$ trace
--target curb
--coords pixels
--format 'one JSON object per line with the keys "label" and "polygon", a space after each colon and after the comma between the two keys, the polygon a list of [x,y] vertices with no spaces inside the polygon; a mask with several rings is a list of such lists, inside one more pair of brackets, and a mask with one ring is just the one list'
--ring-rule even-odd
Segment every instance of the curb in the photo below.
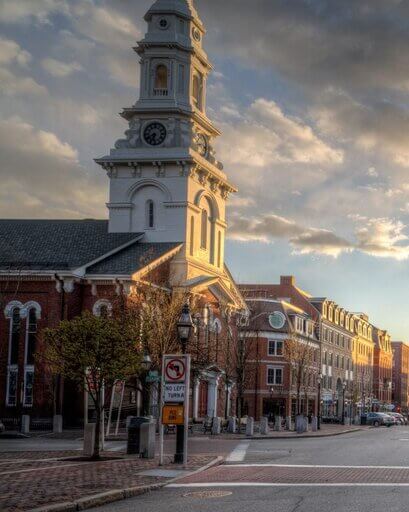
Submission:
{"label": "curb", "polygon": [[122,500],[134,497],[157,490],[169,484],[177,482],[179,479],[188,477],[204,471],[214,466],[220,465],[224,457],[218,456],[207,464],[195,470],[183,475],[160,483],[142,486],[138,486],[121,489],[116,489],[97,494],[84,497],[72,502],[64,502],[42,506],[34,509],[31,509],[27,512],[76,512]]}
{"label": "curb", "polygon": [[281,439],[293,440],[306,439],[321,438],[338,436],[365,430],[361,428],[355,428],[357,429],[346,430],[338,432],[332,433],[323,434],[319,434],[311,435],[313,434],[302,435],[298,435],[294,432],[294,436],[285,436],[281,435],[277,436],[262,436],[258,437],[254,436],[246,436],[245,439],[254,440],[271,440],[278,439],[283,440]]}

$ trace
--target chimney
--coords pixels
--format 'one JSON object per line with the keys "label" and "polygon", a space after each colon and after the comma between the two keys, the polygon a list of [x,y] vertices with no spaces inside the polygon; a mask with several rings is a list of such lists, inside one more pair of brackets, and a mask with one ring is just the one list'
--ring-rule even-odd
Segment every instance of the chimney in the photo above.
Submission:
{"label": "chimney", "polygon": [[280,284],[283,285],[291,286],[295,286],[295,277],[293,276],[281,276],[280,279]]}

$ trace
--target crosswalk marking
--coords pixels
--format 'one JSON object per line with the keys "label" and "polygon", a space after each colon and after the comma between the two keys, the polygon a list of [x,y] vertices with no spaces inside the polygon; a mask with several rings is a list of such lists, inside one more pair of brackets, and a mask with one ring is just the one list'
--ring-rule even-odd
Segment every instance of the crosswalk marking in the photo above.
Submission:
{"label": "crosswalk marking", "polygon": [[239,462],[244,460],[246,455],[247,450],[249,446],[249,443],[240,443],[230,454],[226,459],[226,462]]}

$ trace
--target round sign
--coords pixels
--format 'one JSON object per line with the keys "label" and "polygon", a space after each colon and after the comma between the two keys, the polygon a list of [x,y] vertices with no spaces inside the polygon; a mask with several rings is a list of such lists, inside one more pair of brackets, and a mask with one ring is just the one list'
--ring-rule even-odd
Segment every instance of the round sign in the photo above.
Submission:
{"label": "round sign", "polygon": [[185,372],[186,374],[185,362],[183,359],[175,358],[167,361],[165,368],[165,372],[166,380],[173,382],[180,382],[185,380]]}
{"label": "round sign", "polygon": [[268,316],[270,326],[275,329],[281,329],[285,324],[286,319],[283,313],[279,312],[280,311],[276,311],[271,314]]}

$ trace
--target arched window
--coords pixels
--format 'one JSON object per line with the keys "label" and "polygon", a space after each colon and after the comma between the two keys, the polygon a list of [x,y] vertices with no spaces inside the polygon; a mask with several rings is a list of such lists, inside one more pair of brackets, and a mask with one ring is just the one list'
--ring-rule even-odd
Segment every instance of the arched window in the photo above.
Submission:
{"label": "arched window", "polygon": [[34,356],[36,348],[37,326],[37,309],[33,307],[28,310],[26,328],[25,355],[24,378],[24,384],[23,405],[30,408],[33,404],[34,378]]}
{"label": "arched window", "polygon": [[153,229],[155,226],[155,206],[153,201],[152,200],[148,200],[146,204],[146,227],[149,229]]}
{"label": "arched window", "polygon": [[112,304],[106,299],[100,299],[94,304],[93,309],[93,314],[96,316],[106,317],[112,315]]}
{"label": "arched window", "polygon": [[200,110],[202,109],[202,105],[203,83],[203,77],[199,73],[195,73],[193,76],[193,89],[192,93],[194,105]]}
{"label": "arched window", "polygon": [[190,230],[190,256],[194,256],[195,244],[194,245],[195,235],[195,220],[193,216],[191,217]]}
{"label": "arched window", "polygon": [[201,248],[203,249],[207,249],[208,241],[208,215],[207,211],[203,209],[202,211],[201,218]]}
{"label": "arched window", "polygon": [[156,67],[155,75],[154,90],[154,94],[158,96],[168,96],[168,70],[166,66],[161,64]]}
{"label": "arched window", "polygon": [[8,358],[7,383],[6,398],[7,406],[17,406],[18,375],[18,362],[19,348],[21,325],[21,311],[19,307],[14,307],[10,313],[9,349]]}

